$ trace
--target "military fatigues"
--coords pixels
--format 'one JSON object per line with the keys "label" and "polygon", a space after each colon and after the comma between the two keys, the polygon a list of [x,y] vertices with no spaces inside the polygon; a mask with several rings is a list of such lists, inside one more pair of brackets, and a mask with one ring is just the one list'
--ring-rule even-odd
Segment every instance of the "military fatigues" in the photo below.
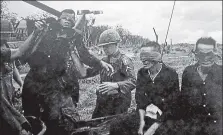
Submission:
{"label": "military fatigues", "polygon": [[161,127],[159,127],[156,131],[157,134],[167,134],[167,132],[163,130],[169,130],[171,127],[166,123],[172,123],[174,122],[172,121],[177,119],[177,101],[179,94],[179,82],[178,75],[175,70],[167,66],[163,63],[160,71],[153,81],[148,74],[148,69],[142,68],[138,71],[136,87],[136,92],[135,97],[137,106],[137,110],[142,109],[146,111],[146,107],[151,104],[153,104],[156,106],[163,112],[161,116],[158,115],[158,116],[157,120],[150,119],[149,117],[145,117],[145,124],[146,122],[145,130],[150,127],[152,123],[156,121],[161,122],[163,123]]}
{"label": "military fatigues", "polygon": [[0,134],[3,135],[19,135],[22,128],[22,123],[23,125],[27,121],[24,116],[17,111],[14,107],[12,103],[12,94],[14,90],[13,84],[12,82],[13,72],[13,68],[9,66],[11,65],[12,66],[10,63],[11,52],[9,48],[5,48],[1,47],[0,70],[0,84],[1,82],[0,91]]}
{"label": "military fatigues", "polygon": [[131,60],[126,55],[122,54],[118,51],[116,54],[110,57],[106,57],[102,59],[104,61],[111,64],[113,67],[115,71],[114,70],[115,73],[111,76],[105,73],[100,72],[101,69],[94,69],[96,68],[90,69],[90,67],[87,71],[87,77],[96,75],[100,73],[101,84],[103,82],[117,82],[121,93],[120,93],[113,95],[105,96],[97,95],[96,107],[93,113],[92,118],[102,117],[105,116],[119,114],[127,111],[130,106],[131,102],[131,92],[135,87],[135,82],[136,82],[133,64]]}
{"label": "military fatigues", "polygon": [[180,114],[182,114],[182,120],[183,118],[185,124],[183,128],[180,129],[186,133],[184,134],[193,135],[198,135],[196,134],[203,135],[221,135],[222,133],[222,66],[215,64],[211,67],[205,80],[205,81],[202,80],[197,70],[198,64],[197,64],[186,67],[183,73],[182,80],[182,93],[180,99],[180,104],[181,110]]}
{"label": "military fatigues", "polygon": [[[65,134],[72,129],[76,127],[73,122],[79,119],[79,117],[77,113],[75,104],[78,100],[78,96],[76,97],[72,94],[79,94],[79,89],[78,78],[72,72],[68,71],[68,67],[67,62],[69,59],[71,51],[74,50],[74,45],[76,45],[80,57],[83,62],[87,65],[93,66],[100,68],[100,61],[90,54],[84,46],[82,42],[82,37],[78,34],[74,41],[69,40],[65,37],[58,37],[57,34],[61,29],[59,28],[57,29],[51,29],[46,35],[43,39],[35,52],[26,60],[29,64],[31,68],[25,79],[23,88],[22,99],[24,113],[26,116],[33,115],[37,117],[41,116],[43,120],[46,124],[47,128],[46,134]],[[41,108],[43,108],[43,112],[39,113]]]}

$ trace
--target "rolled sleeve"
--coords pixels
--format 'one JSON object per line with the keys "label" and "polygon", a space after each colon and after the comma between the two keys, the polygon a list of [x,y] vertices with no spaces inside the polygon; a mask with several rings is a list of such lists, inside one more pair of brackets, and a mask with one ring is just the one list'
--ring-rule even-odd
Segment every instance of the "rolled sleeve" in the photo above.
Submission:
{"label": "rolled sleeve", "polygon": [[77,36],[75,41],[74,43],[76,46],[79,56],[80,56],[80,60],[85,64],[91,67],[101,68],[102,65],[101,64],[100,60],[95,57],[94,55],[90,54],[89,50],[85,47],[82,40],[82,36],[80,35],[78,36]]}

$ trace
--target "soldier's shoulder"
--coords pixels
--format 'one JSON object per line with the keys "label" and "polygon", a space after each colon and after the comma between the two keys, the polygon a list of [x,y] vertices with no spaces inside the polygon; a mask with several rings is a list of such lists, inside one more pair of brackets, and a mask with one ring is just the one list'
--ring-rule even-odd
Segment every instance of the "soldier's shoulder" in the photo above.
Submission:
{"label": "soldier's shoulder", "polygon": [[132,64],[132,59],[126,55],[125,54],[121,54],[120,60],[121,59],[124,65],[127,65]]}
{"label": "soldier's shoulder", "polygon": [[106,56],[101,59],[106,62],[108,61],[108,57]]}

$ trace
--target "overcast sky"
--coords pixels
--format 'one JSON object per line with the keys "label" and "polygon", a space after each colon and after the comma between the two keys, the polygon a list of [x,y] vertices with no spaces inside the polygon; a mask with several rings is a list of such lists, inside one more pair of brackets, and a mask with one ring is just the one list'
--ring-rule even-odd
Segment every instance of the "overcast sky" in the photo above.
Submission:
{"label": "overcast sky", "polygon": [[[156,40],[152,28],[155,27],[156,31],[159,36],[159,42],[163,44],[165,37],[174,1],[40,1],[47,5],[60,11],[66,8],[70,8],[74,10],[88,9],[95,10],[102,10],[103,14],[96,16],[96,25],[108,25],[112,26],[121,25],[132,33],[137,34],[150,39],[151,40]],[[171,37],[174,44],[175,43],[180,43],[184,42],[191,43],[195,43],[198,38],[202,36],[212,36],[218,43],[222,43],[222,1],[176,1],[175,9],[174,12],[167,41],[170,42]],[[24,2],[20,1],[10,1],[8,5],[10,11],[17,13],[19,17],[24,17],[35,13],[42,12],[41,10],[34,7]]]}

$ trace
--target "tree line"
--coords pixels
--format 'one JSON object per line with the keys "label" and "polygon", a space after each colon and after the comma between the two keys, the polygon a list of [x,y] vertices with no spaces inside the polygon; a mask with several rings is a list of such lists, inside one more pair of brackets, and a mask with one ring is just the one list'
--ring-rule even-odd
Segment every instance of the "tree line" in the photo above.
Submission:
{"label": "tree line", "polygon": [[[129,30],[124,28],[120,25],[115,26],[113,27],[106,25],[100,25],[98,26],[90,26],[86,32],[85,37],[86,43],[88,47],[96,46],[99,40],[99,37],[102,32],[110,28],[116,29],[120,36],[122,40],[121,41],[121,47],[127,46],[128,47],[136,47],[149,40],[148,38],[145,38],[139,35],[136,35],[132,34]],[[19,25],[19,21],[24,20],[28,21],[27,25],[31,24],[30,23],[30,21],[42,19],[45,19],[49,17],[53,17],[51,15],[45,12],[39,13],[35,13],[24,18],[19,18],[17,13],[13,13],[9,11],[8,6],[7,8],[8,1],[1,1],[1,19],[6,19],[10,21],[15,29]],[[33,25],[29,26],[28,27],[33,27]],[[30,28],[32,29],[34,28]],[[30,33],[29,31],[28,33]]]}

